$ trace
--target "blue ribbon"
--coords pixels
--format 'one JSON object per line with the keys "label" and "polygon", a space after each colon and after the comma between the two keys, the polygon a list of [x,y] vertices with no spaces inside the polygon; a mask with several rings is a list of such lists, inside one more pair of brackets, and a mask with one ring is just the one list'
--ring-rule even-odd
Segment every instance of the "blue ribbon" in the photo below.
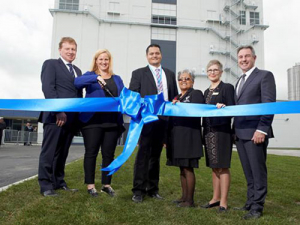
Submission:
{"label": "blue ribbon", "polygon": [[21,100],[15,99],[0,99],[0,109],[5,110],[45,111],[60,112],[120,112],[127,115],[131,118],[127,139],[122,153],[107,167],[101,170],[110,171],[109,176],[114,173],[125,163],[135,149],[144,124],[158,120],[158,116],[212,117],[229,116],[245,116],[260,115],[283,114],[291,114],[300,113],[300,101],[277,102],[231,106],[227,106],[218,110],[215,105],[184,103],[178,103],[174,105],[170,102],[165,102],[162,94],[149,96],[145,96],[145,98],[141,98],[140,94],[124,88],[118,98],[104,98],[64,99],[25,99]]}

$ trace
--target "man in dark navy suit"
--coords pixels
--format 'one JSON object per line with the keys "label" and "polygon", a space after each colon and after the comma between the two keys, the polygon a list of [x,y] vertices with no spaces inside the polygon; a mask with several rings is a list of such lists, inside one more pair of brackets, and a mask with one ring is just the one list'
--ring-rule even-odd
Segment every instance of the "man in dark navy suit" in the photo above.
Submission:
{"label": "man in dark navy suit", "polygon": [[[159,190],[159,179],[160,159],[161,151],[162,151],[164,135],[167,123],[166,118],[159,117],[161,118],[157,121],[153,122],[149,124],[145,124],[142,131],[139,143],[139,147],[134,167],[133,195],[132,200],[137,203],[142,202],[144,197],[146,194],[153,198],[162,199],[158,192]],[[155,44],[150,44],[146,50],[146,56],[149,64],[146,67],[140,68],[132,72],[132,77],[130,83],[129,89],[140,93],[142,98],[146,95],[153,95],[163,93],[164,99],[167,101],[171,101],[178,93],[175,77],[175,74],[171,71],[161,66],[162,56],[160,46]]]}
{"label": "man in dark navy suit", "polygon": [[[242,208],[235,208],[238,209],[248,211],[248,212],[244,217],[244,219],[261,218],[264,207],[264,204],[267,193],[267,169],[266,164],[268,140],[273,137],[272,127],[273,115],[265,115],[263,116],[251,116],[235,117],[234,121],[235,133],[237,138],[236,143],[237,149],[247,182],[247,200],[245,204]],[[236,93],[235,97],[236,105],[252,104],[274,102],[276,101],[276,87],[273,74],[269,71],[258,69],[255,65],[256,57],[255,52],[252,46],[243,46],[238,49],[238,63],[243,73],[236,85]]]}
{"label": "man in dark navy suit", "polygon": [[[78,117],[78,113],[50,112],[42,112],[39,119],[40,122],[44,123],[44,130],[42,148],[40,155],[39,162],[38,180],[39,182],[41,194],[45,196],[57,196],[57,193],[53,190],[60,189],[67,191],[77,191],[77,189],[69,189],[64,179],[64,172],[66,160],[72,140],[79,124]],[[77,44],[73,38],[67,37],[63,37],[59,44],[60,59],[50,59],[45,61],[42,67],[41,77],[43,93],[46,99],[65,98],[75,98],[82,97],[82,91],[77,90],[74,85],[74,77],[82,75],[81,70],[71,63],[76,59],[77,48]]]}

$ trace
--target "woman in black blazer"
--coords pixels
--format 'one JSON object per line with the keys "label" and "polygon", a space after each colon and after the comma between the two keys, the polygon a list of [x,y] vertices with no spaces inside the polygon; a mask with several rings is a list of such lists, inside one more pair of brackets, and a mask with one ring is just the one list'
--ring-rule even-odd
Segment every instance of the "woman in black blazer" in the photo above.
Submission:
{"label": "woman in black blazer", "polygon": [[[210,118],[203,118],[204,136],[206,160],[206,166],[212,168],[213,196],[209,203],[201,207],[206,208],[210,208],[219,206],[219,212],[226,212],[228,206],[227,203],[227,198],[230,185],[230,171],[229,171],[231,159],[233,139],[232,138],[231,117],[214,117]],[[205,103],[217,105],[218,108],[222,107],[225,105],[234,105],[234,89],[233,85],[221,81],[222,70],[223,66],[218,60],[211,60],[207,66],[207,70],[208,78],[211,82],[210,87],[205,91],[204,95]]]}
{"label": "woman in black blazer", "polygon": [[[203,156],[202,142],[201,137],[201,118],[197,117],[170,117],[168,130],[167,153],[167,165],[172,166],[176,166],[180,168],[180,178],[182,190],[182,197],[174,201],[180,207],[194,207],[194,200],[195,180],[194,168],[198,168],[199,159]],[[195,77],[192,71],[188,70],[184,70],[178,73],[178,80],[181,93],[173,99],[173,103],[179,102],[186,103],[204,103],[204,98],[201,91],[193,89],[194,79]]]}

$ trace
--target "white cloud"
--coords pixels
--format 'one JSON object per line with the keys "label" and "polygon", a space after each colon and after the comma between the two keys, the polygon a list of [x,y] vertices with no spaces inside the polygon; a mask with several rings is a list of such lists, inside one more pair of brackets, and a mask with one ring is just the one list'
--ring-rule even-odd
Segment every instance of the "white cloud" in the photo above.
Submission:
{"label": "white cloud", "polygon": [[298,11],[300,4],[299,0],[290,0],[286,1],[278,0],[264,0],[264,19],[270,26],[265,32],[265,68],[273,72],[275,76],[277,88],[277,99],[287,99],[287,69],[293,67],[296,62],[300,62],[299,55],[300,43],[299,39],[300,35],[300,21],[298,17],[299,12]]}
{"label": "white cloud", "polygon": [[3,80],[4,87],[0,89],[0,94],[1,98],[42,98],[40,80],[40,73],[42,64],[44,60],[50,57],[52,29],[52,17],[49,11],[49,5],[50,1],[41,1],[37,0],[21,1],[14,0],[1,3],[0,14],[0,63],[0,68],[1,80]]}

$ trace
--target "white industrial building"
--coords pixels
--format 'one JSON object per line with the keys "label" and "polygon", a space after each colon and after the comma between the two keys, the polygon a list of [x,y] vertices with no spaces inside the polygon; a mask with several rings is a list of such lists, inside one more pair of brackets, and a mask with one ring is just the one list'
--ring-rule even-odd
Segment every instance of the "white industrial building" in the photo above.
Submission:
{"label": "white industrial building", "polygon": [[[89,70],[93,55],[98,49],[107,48],[112,54],[114,62],[114,72],[122,77],[124,84],[128,87],[132,71],[147,64],[145,50],[150,43],[158,43],[162,48],[163,59],[162,65],[172,70],[176,73],[180,70],[187,68],[195,70],[197,75],[194,87],[203,91],[210,85],[206,75],[206,65],[212,59],[219,59],[224,65],[223,81],[234,84],[240,75],[237,63],[236,49],[241,45],[253,44],[257,55],[256,65],[260,68],[264,69],[264,30],[269,27],[264,22],[262,0],[122,0],[55,0],[54,8],[50,9],[53,19],[53,29],[51,57],[58,58],[58,44],[62,36],[69,36],[74,38],[78,45],[77,58],[74,63],[84,72]],[[294,125],[297,132],[298,115],[276,115],[274,122],[274,130],[276,137],[269,142],[272,147],[300,147],[300,139],[295,137],[288,140],[284,132]]]}
{"label": "white industrial building", "polygon": [[194,87],[203,90],[209,86],[206,77],[206,66],[210,59],[219,59],[224,65],[223,81],[234,83],[240,73],[237,66],[236,50],[238,46],[246,44],[253,44],[258,55],[257,67],[264,68],[264,31],[268,26],[263,22],[262,0],[251,1],[241,0],[119,0],[55,0],[54,9],[50,9],[53,19],[52,57],[58,57],[57,47],[61,36],[71,36],[78,42],[78,54],[75,64],[84,71],[88,71],[94,53],[101,48],[106,48],[111,51],[114,59],[114,72],[122,76],[125,85],[129,85],[131,73],[134,69],[147,65],[145,50],[150,43],[159,43],[162,48],[163,60],[162,65],[176,72],[186,68],[194,69],[198,76]]}
{"label": "white industrial building", "polygon": [[296,63],[295,66],[292,67],[287,70],[288,76],[288,100],[300,100],[300,63]]}

